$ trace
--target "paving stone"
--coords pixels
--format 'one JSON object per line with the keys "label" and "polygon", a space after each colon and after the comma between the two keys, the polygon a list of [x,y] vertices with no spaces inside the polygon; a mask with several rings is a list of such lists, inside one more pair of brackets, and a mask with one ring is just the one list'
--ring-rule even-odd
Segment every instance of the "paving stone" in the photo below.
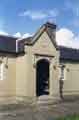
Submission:
{"label": "paving stone", "polygon": [[53,105],[41,106],[42,105],[38,106],[24,105],[23,104],[21,105],[22,104],[18,105],[10,105],[12,106],[8,105],[3,107],[1,105],[0,110],[0,120],[56,120],[54,119],[60,116],[63,116],[75,114],[79,114],[79,102],[77,101],[69,102],[71,101],[67,102],[69,101],[65,102],[62,102],[58,104]]}

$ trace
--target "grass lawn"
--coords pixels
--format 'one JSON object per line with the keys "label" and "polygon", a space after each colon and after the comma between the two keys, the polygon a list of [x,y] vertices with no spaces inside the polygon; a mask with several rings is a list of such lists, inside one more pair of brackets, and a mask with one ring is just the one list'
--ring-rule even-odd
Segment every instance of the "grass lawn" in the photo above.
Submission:
{"label": "grass lawn", "polygon": [[79,115],[74,115],[72,116],[68,116],[59,118],[56,120],[79,120]]}

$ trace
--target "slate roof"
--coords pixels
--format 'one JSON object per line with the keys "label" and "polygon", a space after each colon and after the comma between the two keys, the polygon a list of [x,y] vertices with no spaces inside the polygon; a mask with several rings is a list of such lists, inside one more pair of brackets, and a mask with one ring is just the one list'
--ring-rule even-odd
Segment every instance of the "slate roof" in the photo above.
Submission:
{"label": "slate roof", "polygon": [[16,53],[16,38],[9,36],[0,35],[0,51],[5,52]]}
{"label": "slate roof", "polygon": [[[0,52],[7,52],[12,54],[13,53],[17,54],[16,53],[16,40],[18,39],[13,37],[0,35]],[[60,53],[60,60],[66,60],[79,61],[79,49],[69,48],[62,46],[58,46]],[[31,40],[32,42],[32,37],[31,37],[27,38],[27,39],[28,40],[24,39],[18,42],[18,50],[19,52],[23,52],[24,50],[24,45],[26,44],[30,45]]]}
{"label": "slate roof", "polygon": [[[70,48],[63,46],[58,46],[58,48],[60,52],[60,60],[66,60],[75,61],[79,61],[79,49],[74,48]],[[24,47],[23,47],[25,44],[30,45],[30,41],[32,40],[32,37],[29,37],[29,39],[28,37],[26,41],[26,39],[22,40],[19,42],[19,46],[18,50],[20,51],[24,51]]]}
{"label": "slate roof", "polygon": [[79,49],[69,48],[63,46],[59,46],[60,54],[60,60],[68,60],[75,61],[79,61]]}
{"label": "slate roof", "polygon": [[[56,42],[54,38],[56,37],[54,36],[52,36],[52,32],[54,32],[55,34],[56,25],[52,24],[47,22],[47,23],[42,26],[36,33],[36,34],[31,37],[26,38],[19,40],[17,38],[9,36],[6,36],[0,35],[0,52],[7,52],[12,54],[13,53],[17,54],[15,53],[20,53],[24,52],[24,45],[33,45],[36,40],[38,40],[38,36],[39,38],[41,34],[45,31],[47,32],[51,40],[57,49],[59,49],[60,53],[60,60],[66,60],[79,61],[79,49],[68,48],[63,46],[57,46]],[[18,46],[17,44],[16,40],[17,42],[18,40]],[[54,33],[53,35],[55,35]]]}

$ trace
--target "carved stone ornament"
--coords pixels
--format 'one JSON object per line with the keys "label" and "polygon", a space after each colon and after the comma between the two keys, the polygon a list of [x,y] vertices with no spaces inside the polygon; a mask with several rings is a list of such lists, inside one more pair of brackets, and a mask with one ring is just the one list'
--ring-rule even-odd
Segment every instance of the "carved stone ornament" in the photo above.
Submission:
{"label": "carved stone ornament", "polygon": [[8,68],[8,66],[9,65],[5,64],[5,68]]}
{"label": "carved stone ornament", "polygon": [[53,66],[54,70],[56,70],[56,65]]}
{"label": "carved stone ornament", "polygon": [[34,62],[33,67],[36,68],[36,64]]}
{"label": "carved stone ornament", "polygon": [[67,72],[69,72],[69,68],[67,68]]}
{"label": "carved stone ornament", "polygon": [[0,60],[0,64],[2,64],[2,60]]}

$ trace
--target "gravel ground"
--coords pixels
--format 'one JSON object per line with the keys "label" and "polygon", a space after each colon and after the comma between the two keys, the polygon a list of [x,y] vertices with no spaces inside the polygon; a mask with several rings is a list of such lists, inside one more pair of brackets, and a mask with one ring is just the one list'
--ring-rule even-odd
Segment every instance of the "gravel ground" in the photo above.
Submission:
{"label": "gravel ground", "polygon": [[23,104],[19,104],[13,105],[15,104],[9,105],[0,106],[0,120],[55,120],[55,118],[62,116],[70,115],[75,114],[79,114],[79,100],[75,100],[77,101],[63,101],[57,104],[51,105],[43,104],[45,105],[33,105]]}

